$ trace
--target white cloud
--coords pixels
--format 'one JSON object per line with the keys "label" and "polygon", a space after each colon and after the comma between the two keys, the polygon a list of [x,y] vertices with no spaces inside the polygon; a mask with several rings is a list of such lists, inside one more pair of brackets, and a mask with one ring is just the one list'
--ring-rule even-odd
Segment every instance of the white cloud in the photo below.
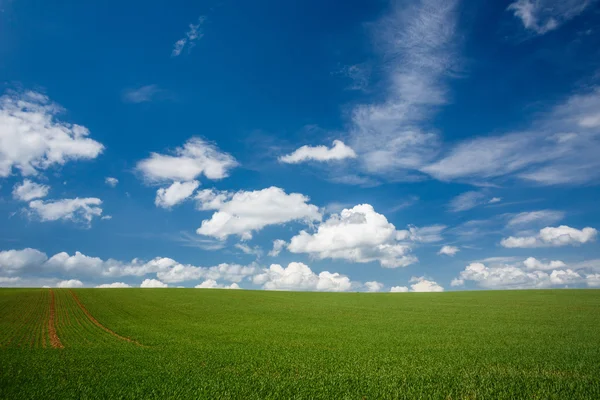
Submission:
{"label": "white cloud", "polygon": [[196,230],[198,234],[224,239],[231,235],[238,235],[244,239],[250,239],[253,232],[258,231],[269,225],[278,225],[293,221],[320,221],[322,217],[317,207],[308,203],[308,197],[298,193],[286,194],[284,190],[277,187],[271,187],[266,189],[255,191],[240,191],[235,193],[217,192],[210,190],[201,191],[197,197],[200,209],[206,210],[210,209],[219,210],[212,215],[211,219],[202,221],[201,227]]}
{"label": "white cloud", "polygon": [[46,254],[35,249],[30,248],[26,248],[22,250],[10,250],[0,251],[0,269],[3,271],[12,272],[23,269],[37,267],[47,260]]}
{"label": "white cloud", "polygon": [[190,24],[189,28],[184,37],[176,41],[173,47],[171,55],[172,57],[176,57],[180,55],[183,49],[187,46],[189,52],[195,45],[196,41],[202,38],[205,35],[199,31],[200,27],[207,18],[203,16],[199,16],[197,24]]}
{"label": "white cloud", "polygon": [[507,224],[510,227],[521,226],[526,225],[537,224],[546,225],[556,223],[564,218],[564,212],[560,211],[550,210],[538,210],[540,211],[524,212],[515,215],[511,217]]}
{"label": "white cloud", "polygon": [[456,28],[457,18],[456,1],[425,0],[411,3],[392,3],[391,11],[374,25],[377,49],[381,50],[384,65],[386,93],[382,102],[359,105],[353,109],[350,134],[352,148],[358,153],[364,169],[372,173],[393,174],[394,179],[412,180],[420,178],[420,174],[413,172],[427,163],[438,153],[439,135],[422,127],[435,109],[447,101],[446,89],[444,81],[452,75],[456,68],[458,58],[456,54]]}
{"label": "white cloud", "polygon": [[593,287],[600,287],[600,274],[589,274],[587,275],[586,276],[586,282],[588,286]]}
{"label": "white cloud", "polygon": [[452,280],[450,285],[453,287],[463,286],[465,282],[464,281],[463,279],[458,279],[456,278]]}
{"label": "white cloud", "polygon": [[425,243],[430,243],[437,242],[443,240],[443,238],[440,233],[446,229],[446,225],[432,225],[423,227],[409,226],[408,232],[409,232],[408,238],[412,241],[416,242]]}
{"label": "white cloud", "polygon": [[349,291],[352,287],[351,280],[347,277],[338,273],[331,273],[327,271],[323,271],[317,275],[305,264],[296,262],[292,262],[285,268],[277,264],[273,264],[267,269],[265,268],[261,274],[254,276],[253,282],[268,290],[298,290],[321,291],[332,291],[336,292],[345,291]]}
{"label": "white cloud", "polygon": [[408,287],[404,286],[393,286],[395,287],[391,287],[390,292],[395,293],[404,293],[409,291]]}
{"label": "white cloud", "polygon": [[533,31],[538,34],[542,35],[557,28],[565,22],[575,17],[584,11],[590,5],[596,0],[518,0],[509,5],[508,10],[513,12],[515,17],[519,18],[526,29]]}
{"label": "white cloud", "polygon": [[46,185],[36,183],[26,178],[21,184],[16,184],[13,189],[12,194],[15,199],[23,201],[29,201],[37,198],[41,198],[46,197],[50,189],[50,187]]}
{"label": "white cloud", "polygon": [[513,248],[554,247],[583,244],[589,242],[594,241],[597,235],[597,230],[591,227],[587,227],[580,230],[564,225],[557,227],[547,227],[540,230],[538,235],[534,236],[514,237],[510,237],[502,239],[501,243],[502,247]]}
{"label": "white cloud", "polygon": [[64,280],[57,283],[56,287],[61,288],[78,288],[83,287],[83,283],[81,281],[74,279],[70,279],[72,280]]}
{"label": "white cloud", "polygon": [[42,222],[61,220],[70,220],[76,222],[84,222],[89,225],[94,217],[100,217],[103,211],[100,206],[103,202],[97,198],[77,198],[73,199],[65,199],[44,201],[40,200],[35,200],[29,203],[29,212],[38,216]]}
{"label": "white cloud", "polygon": [[[582,283],[586,280],[579,274],[571,269],[555,269],[550,273],[544,271],[540,269],[550,270],[550,264],[544,264],[534,259],[530,258],[524,262],[527,270],[521,268],[517,265],[500,265],[489,267],[481,263],[471,263],[459,274],[459,280],[463,281],[472,281],[482,288],[491,289],[512,289],[545,288],[554,286],[577,285]],[[566,267],[564,263],[554,261],[554,265],[559,268]]]}
{"label": "white cloud", "polygon": [[161,280],[153,279],[146,279],[140,284],[140,288],[167,288],[168,286],[167,284],[160,281]]}
{"label": "white cloud", "polygon": [[240,250],[244,253],[249,255],[253,255],[258,258],[262,256],[263,252],[261,248],[259,246],[251,247],[246,244],[242,243],[237,243],[234,247]]}
{"label": "white cloud", "polygon": [[113,282],[115,283],[97,285],[96,288],[130,288],[131,286],[125,283],[121,282]]}
{"label": "white cloud", "polygon": [[53,166],[60,166],[71,160],[86,159],[95,159],[102,151],[104,146],[88,137],[90,133],[86,127],[57,120],[56,116],[63,111],[61,107],[50,101],[48,97],[39,93],[29,91],[24,93],[9,93],[0,97],[0,177],[7,177],[16,169],[24,176],[35,175],[41,170],[45,170]]}
{"label": "white cloud", "polygon": [[470,191],[461,194],[452,199],[449,205],[450,211],[456,212],[468,210],[474,208],[479,205],[483,204],[488,203],[487,197],[484,193],[475,191]]}
{"label": "white cloud", "polygon": [[275,257],[279,255],[281,251],[287,244],[284,240],[278,239],[277,239],[273,241],[273,247],[271,251],[269,251],[268,255],[272,257]]}
{"label": "white cloud", "polygon": [[458,252],[461,250],[457,247],[456,246],[444,245],[440,250],[438,253],[440,255],[444,255],[453,256]]}
{"label": "white cloud", "polygon": [[439,160],[420,169],[436,178],[444,181],[453,180],[469,181],[475,183],[508,176],[515,176],[523,180],[543,185],[576,185],[594,181],[600,178],[600,159],[596,156],[600,151],[600,138],[597,134],[596,118],[600,107],[600,88],[593,88],[583,93],[573,95],[544,114],[533,123],[529,131],[508,133],[500,135],[479,137],[461,142],[455,146]]}
{"label": "white cloud", "polygon": [[382,290],[384,286],[384,284],[376,281],[368,281],[370,282],[365,282],[365,284],[364,285],[368,292],[378,292]]}
{"label": "white cloud", "polygon": [[533,257],[528,257],[523,263],[528,270],[552,270],[566,267],[566,265],[563,261],[557,260],[546,263],[540,261]]}
{"label": "white cloud", "polygon": [[175,205],[180,203],[190,197],[200,184],[200,182],[196,180],[193,181],[183,182],[176,181],[167,188],[161,188],[157,190],[155,201],[156,206],[168,209]]}
{"label": "white cloud", "polygon": [[434,281],[429,280],[424,277],[412,277],[409,282],[413,283],[411,286],[411,292],[443,292],[445,289]]}
{"label": "white cloud", "polygon": [[137,163],[137,170],[141,172],[146,180],[156,183],[172,181],[193,181],[201,175],[205,176],[209,179],[215,180],[222,179],[228,176],[229,170],[238,165],[237,161],[229,154],[221,152],[216,146],[198,138],[191,138],[181,147],[176,148],[173,155],[165,155],[157,153],[151,153],[149,158],[142,160]]}
{"label": "white cloud", "polygon": [[118,182],[119,182],[117,178],[111,177],[106,177],[105,179],[105,183],[109,186],[113,187],[113,188],[117,186]]}
{"label": "white cloud", "polygon": [[138,88],[134,88],[126,89],[123,93],[122,97],[124,102],[131,103],[137,103],[150,102],[155,96],[161,92],[160,88],[155,84],[148,85],[142,86]]}
{"label": "white cloud", "polygon": [[392,268],[407,266],[417,261],[416,257],[408,254],[411,250],[409,245],[398,242],[407,239],[410,235],[410,231],[397,231],[393,224],[389,223],[384,215],[376,213],[370,204],[362,204],[349,209],[345,209],[339,214],[332,214],[329,219],[319,225],[317,231],[313,234],[303,231],[291,239],[288,250],[293,253],[307,253],[314,257],[321,259],[327,258],[342,259],[363,263],[378,261],[383,267]]}
{"label": "white cloud", "polygon": [[206,280],[200,284],[196,285],[195,288],[200,288],[198,289],[207,288],[211,288],[230,289],[240,289],[239,285],[235,283],[229,284],[231,285],[226,285],[218,284],[216,280],[211,279],[207,279],[209,280]]}
{"label": "white cloud", "polygon": [[502,198],[498,197],[494,197],[488,201],[488,204],[492,204],[497,203],[502,201]]}
{"label": "white cloud", "polygon": [[337,161],[349,158],[356,158],[356,154],[353,149],[346,145],[341,140],[334,140],[332,149],[325,146],[317,146],[313,147],[304,145],[290,154],[279,157],[279,162],[294,164],[309,161]]}

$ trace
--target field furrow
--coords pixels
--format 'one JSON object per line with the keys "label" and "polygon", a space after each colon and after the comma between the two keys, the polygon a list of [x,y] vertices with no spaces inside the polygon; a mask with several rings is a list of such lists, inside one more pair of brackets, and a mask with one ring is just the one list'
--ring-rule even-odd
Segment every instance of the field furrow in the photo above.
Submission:
{"label": "field furrow", "polygon": [[47,319],[48,323],[48,331],[50,343],[52,347],[57,348],[62,348],[64,347],[61,342],[57,333],[55,325],[55,317],[56,313],[55,306],[55,297],[54,292],[50,288],[50,299],[49,318]]}

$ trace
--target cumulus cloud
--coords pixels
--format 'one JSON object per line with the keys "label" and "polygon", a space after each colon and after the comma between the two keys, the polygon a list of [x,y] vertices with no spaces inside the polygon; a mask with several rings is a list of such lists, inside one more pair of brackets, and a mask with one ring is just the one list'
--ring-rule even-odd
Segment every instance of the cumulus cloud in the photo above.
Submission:
{"label": "cumulus cloud", "polygon": [[352,148],[346,145],[341,140],[334,140],[332,148],[328,148],[325,146],[317,146],[313,147],[305,145],[299,148],[290,154],[279,157],[279,161],[285,163],[294,164],[309,161],[337,161],[349,158],[356,158],[356,154]]}
{"label": "cumulus cloud", "polygon": [[209,280],[206,280],[200,284],[196,285],[195,288],[200,288],[198,289],[206,288],[210,288],[229,289],[241,289],[239,285],[235,283],[233,283],[229,285],[218,284],[216,280],[211,279],[207,279]]}
{"label": "cumulus cloud", "polygon": [[453,256],[458,252],[461,250],[457,247],[456,246],[444,245],[440,250],[438,253],[440,255],[444,255]]}
{"label": "cumulus cloud", "polygon": [[564,225],[557,227],[547,227],[540,230],[538,235],[534,236],[510,237],[502,239],[501,243],[502,247],[513,248],[556,247],[571,245],[579,245],[594,241],[597,235],[597,230],[591,227],[587,227],[580,230]]}
{"label": "cumulus cloud", "polygon": [[393,286],[392,288],[391,286],[390,292],[395,293],[404,293],[409,291],[408,287],[404,286]]}
{"label": "cumulus cloud", "polygon": [[198,202],[198,207],[203,210],[217,210],[210,219],[202,221],[201,227],[197,229],[197,234],[211,236],[220,239],[225,239],[230,235],[238,235],[243,239],[250,239],[253,232],[258,231],[269,225],[278,225],[293,221],[321,221],[322,217],[317,207],[308,203],[308,197],[298,193],[287,194],[284,190],[277,187],[271,187],[266,189],[254,191],[241,191],[233,193],[205,190],[201,191],[196,198]]}
{"label": "cumulus cloud", "polygon": [[85,126],[63,122],[56,118],[63,110],[60,106],[50,101],[49,97],[36,92],[28,91],[23,93],[17,93],[11,92],[0,97],[0,177],[7,177],[16,169],[24,176],[36,175],[38,171],[45,170],[53,166],[60,166],[71,160],[94,159],[102,152],[104,146],[88,137],[90,132]]}
{"label": "cumulus cloud", "polygon": [[118,182],[119,182],[117,178],[111,177],[106,177],[105,179],[105,183],[109,186],[114,188],[115,187],[117,186]]}
{"label": "cumulus cloud", "polygon": [[41,198],[46,197],[50,189],[50,187],[46,185],[36,183],[26,178],[21,184],[16,184],[13,189],[12,194],[15,199],[22,201],[29,201],[37,198]]}
{"label": "cumulus cloud", "polygon": [[172,181],[192,181],[202,175],[209,179],[215,180],[222,179],[228,176],[229,170],[238,165],[237,161],[229,154],[221,152],[216,146],[205,141],[199,138],[191,138],[181,147],[176,148],[172,155],[168,154],[151,153],[150,157],[137,163],[137,169],[144,177],[148,182],[158,183]]}
{"label": "cumulus cloud", "polygon": [[263,269],[262,273],[258,274],[253,277],[253,283],[260,285],[265,289],[271,290],[331,291],[334,292],[349,291],[352,287],[351,280],[347,277],[338,273],[331,273],[327,271],[323,271],[317,275],[306,264],[295,262],[291,262],[286,268],[278,264],[273,264],[268,268]]}
{"label": "cumulus cloud", "polygon": [[546,263],[540,261],[533,257],[528,257],[523,263],[528,270],[552,270],[566,267],[566,265],[563,261],[557,260]]}
{"label": "cumulus cloud", "polygon": [[83,287],[83,283],[79,280],[73,279],[69,280],[64,280],[57,283],[56,287],[61,288],[78,288]]}
{"label": "cumulus cloud", "polygon": [[46,254],[35,249],[30,248],[26,248],[22,250],[10,250],[0,251],[0,269],[5,272],[13,272],[28,268],[34,268],[44,263],[47,259]]}
{"label": "cumulus cloud", "polygon": [[525,28],[541,35],[556,29],[565,22],[575,17],[580,14],[591,4],[596,0],[517,0],[509,5],[508,10],[513,12],[514,16],[520,19]]}
{"label": "cumulus cloud", "polygon": [[384,286],[384,284],[376,281],[368,281],[370,282],[365,282],[365,284],[364,285],[368,292],[378,292],[382,290]]}
{"label": "cumulus cloud", "polygon": [[[530,258],[524,262],[526,269],[522,268],[517,265],[501,264],[489,267],[482,263],[475,262],[468,265],[460,274],[457,280],[462,282],[467,281],[473,281],[480,287],[487,289],[512,289],[545,288],[555,286],[575,285],[584,283],[586,280],[582,275],[571,269],[555,269],[549,273],[541,269],[549,270],[551,266],[541,263],[534,259]],[[553,262],[556,267],[565,267],[564,263],[560,262]]]}
{"label": "cumulus cloud", "polygon": [[175,205],[180,203],[190,197],[200,184],[196,179],[195,181],[183,182],[176,181],[167,188],[161,188],[157,190],[155,201],[156,206],[168,209]]}
{"label": "cumulus cloud", "polygon": [[279,255],[281,251],[287,244],[284,240],[278,239],[277,239],[273,241],[273,247],[271,251],[269,251],[268,255],[272,257],[275,257]]}
{"label": "cumulus cloud", "polygon": [[429,280],[424,277],[412,277],[409,282],[413,283],[411,286],[411,292],[443,292],[444,288],[435,282],[436,281]]}
{"label": "cumulus cloud", "polygon": [[452,280],[450,285],[453,287],[463,286],[465,282],[463,281],[465,280],[461,279],[456,278]]}
{"label": "cumulus cloud", "polygon": [[349,209],[345,209],[339,214],[332,214],[329,219],[319,225],[317,230],[313,235],[303,230],[291,239],[288,250],[293,253],[306,253],[320,259],[330,258],[335,259],[343,259],[355,262],[364,263],[377,261],[384,267],[390,268],[403,267],[416,262],[417,258],[409,254],[411,249],[409,245],[401,242],[411,236],[409,231],[397,231],[393,224],[389,223],[385,216],[376,212],[370,204],[362,204]]}
{"label": "cumulus cloud", "polygon": [[197,24],[190,24],[189,28],[184,37],[176,41],[173,47],[171,55],[172,57],[176,57],[180,55],[183,50],[187,46],[188,52],[195,46],[196,42],[204,36],[204,34],[198,30],[205,21],[207,17],[199,16]]}
{"label": "cumulus cloud", "polygon": [[100,217],[103,211],[101,207],[102,200],[95,198],[77,198],[73,199],[65,199],[44,201],[42,200],[34,200],[29,203],[29,214],[37,216],[43,222],[61,220],[68,220],[76,222],[83,222],[89,225],[94,217]]}
{"label": "cumulus cloud", "polygon": [[115,283],[97,285],[96,288],[130,288],[131,286],[125,283],[121,282],[113,282]]}
{"label": "cumulus cloud", "polygon": [[168,286],[167,284],[160,281],[161,280],[153,279],[146,279],[140,284],[140,288],[167,288]]}

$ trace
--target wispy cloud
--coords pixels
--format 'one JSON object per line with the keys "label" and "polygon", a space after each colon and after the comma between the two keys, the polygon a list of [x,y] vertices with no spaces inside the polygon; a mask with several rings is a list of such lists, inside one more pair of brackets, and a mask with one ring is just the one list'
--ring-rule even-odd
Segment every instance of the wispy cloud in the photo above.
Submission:
{"label": "wispy cloud", "polygon": [[150,84],[152,85],[147,85],[136,88],[129,88],[123,91],[122,96],[123,101],[127,103],[138,103],[149,102],[156,98],[156,96],[163,91],[155,84]]}
{"label": "wispy cloud", "polygon": [[518,0],[509,5],[507,10],[513,12],[514,16],[520,19],[525,28],[539,35],[542,35],[550,31],[557,29],[560,25],[582,13],[588,6],[595,2],[595,0]]}
{"label": "wispy cloud", "polygon": [[597,131],[600,126],[600,88],[594,88],[584,93],[572,95],[562,103],[554,107],[535,122],[530,130],[471,139],[458,144],[440,160],[421,169],[434,177],[444,181],[456,180],[478,182],[511,176],[542,185],[571,184],[585,184],[600,178],[600,160],[597,156],[600,152],[600,136]]}
{"label": "wispy cloud", "polygon": [[414,3],[402,2],[394,3],[391,12],[375,24],[376,41],[382,52],[387,91],[382,100],[358,106],[352,111],[351,146],[360,154],[363,168],[370,173],[386,174],[393,171],[396,180],[402,175],[409,180],[414,180],[417,169],[436,156],[439,138],[437,134],[424,128],[423,123],[437,107],[447,102],[445,82],[456,70],[458,59],[456,48],[456,1],[422,0]]}
{"label": "wispy cloud", "polygon": [[188,52],[195,46],[196,42],[205,35],[199,29],[206,20],[206,16],[199,16],[197,24],[190,24],[189,28],[184,37],[175,42],[171,55],[173,57],[177,57],[182,53],[183,49],[187,47]]}

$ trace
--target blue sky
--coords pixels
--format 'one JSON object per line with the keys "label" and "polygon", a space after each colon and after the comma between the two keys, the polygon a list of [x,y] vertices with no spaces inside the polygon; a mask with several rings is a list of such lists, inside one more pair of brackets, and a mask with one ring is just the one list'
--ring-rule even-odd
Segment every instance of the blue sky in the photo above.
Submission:
{"label": "blue sky", "polygon": [[0,71],[2,95],[0,107],[0,285],[86,287],[102,285],[346,291],[423,291],[600,286],[600,251],[597,240],[600,167],[600,3],[593,0],[523,0],[486,3],[467,1],[329,2],[305,1],[298,5],[265,0],[243,4],[227,2],[69,2],[56,4],[19,0],[1,0],[0,5]]}

